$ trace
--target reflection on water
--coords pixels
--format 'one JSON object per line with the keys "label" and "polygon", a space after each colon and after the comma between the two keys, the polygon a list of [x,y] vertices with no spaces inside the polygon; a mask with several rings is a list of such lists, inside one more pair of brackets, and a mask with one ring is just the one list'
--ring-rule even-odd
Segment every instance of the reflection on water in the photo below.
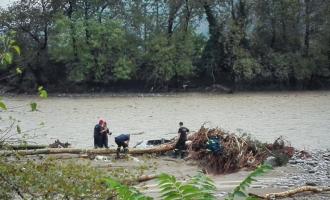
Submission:
{"label": "reflection on water", "polygon": [[27,105],[32,101],[37,101],[41,112],[29,112],[29,106],[20,107],[11,112],[1,113],[2,118],[10,115],[21,120],[22,129],[31,129],[44,121],[46,128],[35,131],[38,135],[46,134],[46,136],[40,136],[36,141],[40,143],[51,143],[56,138],[70,142],[76,147],[92,147],[92,131],[99,117],[107,119],[109,127],[114,134],[110,138],[110,145],[114,145],[113,136],[122,133],[135,133],[144,132],[144,134],[135,135],[131,137],[131,146],[141,140],[161,138],[173,138],[176,134],[179,121],[183,121],[190,130],[196,130],[206,121],[210,127],[218,126],[233,132],[241,131],[250,133],[255,137],[264,141],[272,141],[282,134],[296,147],[309,149],[320,148],[330,148],[329,132],[330,128],[330,92],[285,92],[283,93],[245,93],[229,95],[199,94],[194,93],[146,97],[142,95],[129,96],[73,97],[54,97],[44,100],[24,96],[5,99],[9,107],[15,107],[21,105]]}

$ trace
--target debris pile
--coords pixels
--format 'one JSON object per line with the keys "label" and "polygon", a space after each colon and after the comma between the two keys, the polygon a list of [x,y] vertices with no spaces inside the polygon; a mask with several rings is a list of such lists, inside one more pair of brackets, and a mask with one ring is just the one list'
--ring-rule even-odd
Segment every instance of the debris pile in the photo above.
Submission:
{"label": "debris pile", "polygon": [[72,145],[70,143],[66,142],[64,143],[59,140],[59,139],[56,139],[54,143],[48,145],[49,148],[68,148]]}
{"label": "debris pile", "polygon": [[[286,141],[281,138],[277,139],[273,144],[269,144],[261,143],[260,141],[251,139],[248,135],[237,136],[236,134],[226,132],[218,128],[213,129],[209,129],[202,126],[200,130],[189,137],[190,143],[188,147],[189,151],[189,157],[199,163],[199,165],[209,172],[218,174],[231,173],[243,168],[249,169],[253,169],[262,164],[265,159],[270,156],[274,156],[280,160],[284,157],[289,159],[294,154],[294,150]],[[221,152],[216,154],[208,150],[205,144],[209,141],[209,138],[217,138],[222,149]]]}

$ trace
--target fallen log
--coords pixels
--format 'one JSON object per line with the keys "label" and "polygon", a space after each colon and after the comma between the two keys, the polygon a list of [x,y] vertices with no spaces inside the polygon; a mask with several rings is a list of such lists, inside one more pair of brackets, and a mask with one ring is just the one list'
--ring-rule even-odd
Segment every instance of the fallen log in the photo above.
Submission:
{"label": "fallen log", "polygon": [[304,186],[290,190],[282,192],[265,194],[264,196],[259,195],[251,193],[248,194],[251,196],[256,197],[260,199],[277,199],[290,197],[297,194],[301,193],[306,192],[320,193],[330,191],[330,187],[321,187],[307,186]]}
{"label": "fallen log", "polygon": [[12,145],[4,146],[0,146],[0,149],[7,149],[20,150],[24,150],[39,149],[43,149],[49,147],[46,145],[33,145],[29,144],[25,145],[23,144],[21,145]]}
{"label": "fallen log", "polygon": [[139,182],[143,182],[151,180],[159,177],[159,175],[143,175],[139,177],[138,177],[137,181]]}
{"label": "fallen log", "polygon": [[[116,153],[116,149],[87,149],[67,148],[48,148],[44,149],[24,150],[9,151],[11,150],[1,150],[0,153],[1,156],[19,155],[24,156],[29,155],[50,154],[92,154],[99,155],[97,154],[103,155],[112,154]],[[136,154],[134,155],[143,154],[162,153],[173,150],[175,145],[171,144],[167,144],[165,145],[161,145],[153,148],[139,149],[129,149],[129,154]]]}

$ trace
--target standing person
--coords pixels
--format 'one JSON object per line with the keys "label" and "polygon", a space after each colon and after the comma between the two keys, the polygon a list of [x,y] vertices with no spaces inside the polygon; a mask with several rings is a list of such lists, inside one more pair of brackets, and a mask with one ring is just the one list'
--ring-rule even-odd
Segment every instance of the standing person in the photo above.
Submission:
{"label": "standing person", "polygon": [[103,119],[100,119],[98,123],[98,124],[95,125],[94,130],[94,148],[101,148],[103,146],[102,141],[102,129],[104,128],[102,128],[104,121]]}
{"label": "standing person", "polygon": [[123,147],[125,155],[127,152],[128,154],[128,147],[130,138],[130,134],[122,134],[116,137],[115,138],[115,143],[116,143],[118,147],[117,146],[117,150],[116,154],[117,152],[116,158],[117,158],[121,157],[119,156],[121,147]]}
{"label": "standing person", "polygon": [[187,140],[187,133],[189,133],[189,129],[183,126],[183,122],[180,122],[179,125],[180,126],[178,132],[179,135],[178,136],[179,138],[175,146],[175,159],[179,153],[181,154],[181,158],[185,157],[184,156],[184,153],[186,149],[186,144],[185,144]]}
{"label": "standing person", "polygon": [[110,135],[112,134],[109,130],[107,126],[107,122],[105,121],[104,121],[102,126],[101,135],[101,143],[102,141],[101,147],[109,148],[108,145],[108,134]]}

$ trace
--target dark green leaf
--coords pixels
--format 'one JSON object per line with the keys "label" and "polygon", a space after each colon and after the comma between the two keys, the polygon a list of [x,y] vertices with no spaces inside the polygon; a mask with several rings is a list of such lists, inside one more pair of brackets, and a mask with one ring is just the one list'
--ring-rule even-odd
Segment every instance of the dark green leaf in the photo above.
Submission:
{"label": "dark green leaf", "polygon": [[4,54],[3,57],[4,60],[6,64],[11,64],[12,62],[12,54],[8,52]]}
{"label": "dark green leaf", "polygon": [[247,195],[241,191],[235,191],[234,194],[234,196],[241,197],[247,197]]}
{"label": "dark green leaf", "polygon": [[22,71],[20,67],[17,67],[16,69],[16,73],[20,75],[21,73],[22,75]]}
{"label": "dark green leaf", "polygon": [[0,102],[0,109],[7,110],[7,108],[5,104],[1,101]]}
{"label": "dark green leaf", "polygon": [[30,103],[31,110],[32,112],[37,111],[37,103],[33,102]]}
{"label": "dark green leaf", "polygon": [[19,125],[17,125],[16,128],[18,134],[21,134],[21,129]]}

